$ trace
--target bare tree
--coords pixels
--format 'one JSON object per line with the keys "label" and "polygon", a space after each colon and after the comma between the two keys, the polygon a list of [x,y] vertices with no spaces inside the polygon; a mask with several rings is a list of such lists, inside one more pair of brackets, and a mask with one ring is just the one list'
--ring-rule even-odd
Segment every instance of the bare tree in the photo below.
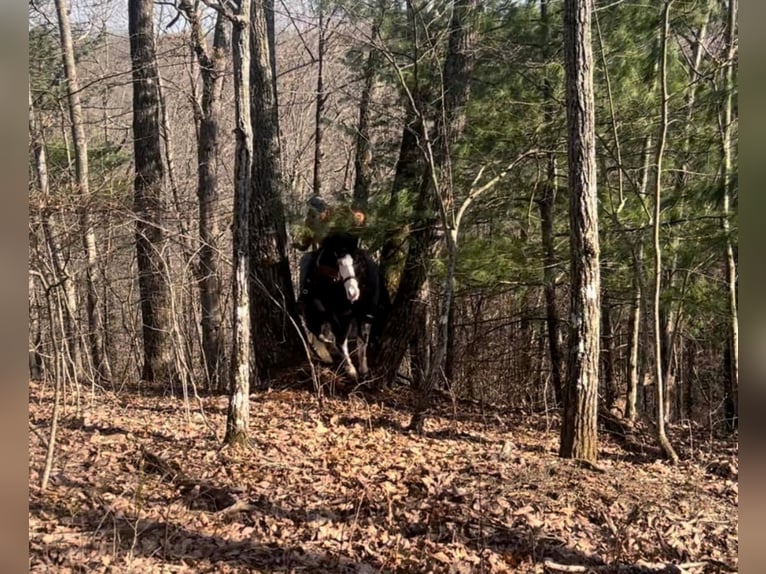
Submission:
{"label": "bare tree", "polygon": [[220,129],[221,101],[229,43],[228,34],[229,21],[222,11],[218,13],[214,31],[212,51],[208,47],[198,11],[189,0],[182,0],[179,5],[191,23],[191,39],[193,48],[199,64],[202,81],[202,94],[199,109],[199,136],[197,150],[197,191],[199,207],[199,228],[200,240],[198,274],[201,308],[201,323],[203,358],[209,386],[223,391],[226,379],[222,371],[225,365],[221,300],[220,260],[218,242],[219,227],[218,222],[219,194],[218,171],[218,159],[220,148]]}
{"label": "bare tree", "polygon": [[133,136],[135,169],[134,188],[134,208],[136,216],[136,242],[143,331],[144,364],[141,378],[148,381],[170,382],[175,380],[170,335],[170,294],[164,261],[165,253],[164,209],[162,200],[163,168],[160,140],[160,124],[155,41],[153,30],[153,0],[129,0],[128,15],[133,84]]}
{"label": "bare tree", "polygon": [[[473,68],[472,45],[474,34],[473,18],[477,4],[475,0],[456,0],[453,4],[442,76],[442,91],[434,129],[435,139],[432,145],[431,136],[425,128],[421,145],[425,167],[419,181],[415,212],[418,219],[411,234],[405,265],[389,319],[384,329],[379,361],[387,381],[393,380],[409,343],[416,334],[422,340],[424,334],[418,327],[424,320],[427,307],[427,292],[424,288],[428,277],[431,255],[436,247],[437,229],[439,217],[444,225],[451,270],[454,275],[456,236],[453,229],[446,229],[448,216],[443,208],[453,195],[452,184],[451,147],[462,134],[465,122],[465,106],[470,94],[469,79]],[[426,411],[430,405],[431,392],[442,371],[447,342],[448,318],[452,295],[452,283],[448,280],[449,285],[445,294],[443,312],[439,319],[441,341],[445,345],[437,345],[436,356],[421,368],[426,374],[419,389],[419,396],[409,428],[422,433]],[[408,89],[411,105],[425,126],[425,113]]]}
{"label": "bare tree", "polygon": [[656,416],[657,436],[660,447],[665,455],[671,462],[676,463],[678,458],[665,432],[665,400],[662,355],[661,307],[660,298],[662,278],[662,252],[660,238],[661,214],[662,172],[668,125],[667,53],[669,37],[669,14],[673,0],[668,0],[663,7],[661,47],[659,72],[660,76],[661,105],[660,131],[655,152],[653,235],[654,270],[653,307],[654,348],[655,354]]}
{"label": "bare tree", "polygon": [[86,273],[87,301],[86,311],[88,320],[90,348],[94,367],[99,378],[108,381],[112,379],[111,367],[105,345],[104,327],[99,300],[99,291],[96,276],[98,269],[98,252],[95,233],[86,203],[89,197],[89,178],[88,149],[84,126],[83,114],[80,99],[80,90],[75,60],[73,40],[69,17],[69,8],[66,0],[55,0],[59,26],[60,38],[66,83],[66,89],[68,100],[75,160],[76,185],[75,190],[80,199],[78,213],[83,244],[87,259]]}
{"label": "bare tree", "polygon": [[575,458],[596,462],[598,455],[597,416],[599,371],[599,340],[600,282],[598,220],[595,141],[595,108],[593,90],[593,59],[591,35],[592,0],[564,0],[564,37],[568,138],[568,156],[571,268],[571,327],[569,343],[570,347],[559,455],[565,458]]}
{"label": "bare tree", "polygon": [[733,246],[729,219],[732,215],[733,192],[734,185],[733,156],[735,125],[736,121],[733,112],[733,102],[735,90],[734,75],[737,51],[736,29],[738,5],[737,0],[729,0],[727,8],[726,39],[726,57],[724,73],[724,101],[722,117],[722,144],[723,160],[721,169],[723,184],[723,215],[721,220],[726,243],[725,264],[726,273],[727,301],[729,309],[727,347],[727,371],[725,380],[726,410],[727,419],[731,428],[738,427],[738,373],[739,364],[738,343],[739,332],[738,325],[737,277],[737,265]]}
{"label": "bare tree", "polygon": [[372,166],[372,158],[370,124],[370,108],[376,71],[380,57],[377,49],[374,45],[378,37],[385,9],[385,2],[378,1],[370,32],[371,46],[368,51],[363,73],[363,82],[362,91],[360,96],[354,161],[355,175],[353,190],[353,206],[358,209],[363,209],[367,207],[369,197]]}
{"label": "bare tree", "polygon": [[[553,84],[547,72],[542,85],[541,93],[544,103],[543,114],[549,135],[547,139],[549,149],[546,154],[546,180],[543,184],[542,195],[538,201],[540,213],[541,229],[541,239],[544,256],[544,267],[543,276],[546,307],[546,321],[548,348],[551,366],[551,381],[557,403],[563,404],[563,388],[562,381],[563,361],[561,347],[561,329],[556,297],[556,258],[554,242],[554,210],[558,181],[558,169],[555,150],[556,140],[554,134],[554,119],[556,115],[556,106],[553,95]],[[540,0],[541,37],[542,57],[546,63],[551,55],[551,26],[549,8],[550,0]]]}
{"label": "bare tree", "polygon": [[250,305],[253,330],[253,342],[257,347],[256,357],[258,376],[268,378],[274,369],[292,364],[301,356],[302,346],[289,318],[298,316],[288,258],[286,253],[287,237],[282,191],[282,181],[276,94],[268,35],[265,0],[254,0],[251,15],[252,26],[250,75],[251,95],[251,111],[254,137],[253,148],[253,169],[249,226],[250,248]]}
{"label": "bare tree", "polygon": [[61,352],[67,356],[66,364],[70,377],[76,381],[84,376],[84,366],[80,349],[77,320],[78,312],[78,305],[75,286],[60,245],[54,215],[49,203],[50,196],[47,155],[43,139],[43,131],[36,114],[30,84],[29,91],[29,121],[30,141],[34,163],[34,176],[40,196],[40,224],[50,263],[52,278],[51,284],[58,286],[63,291],[63,303],[57,311],[61,316],[61,331],[63,340],[60,346]]}
{"label": "bare tree", "polygon": [[320,0],[317,5],[318,16],[317,31],[317,52],[316,59],[317,67],[315,103],[314,132],[313,191],[314,196],[320,196],[322,191],[322,181],[321,176],[323,152],[322,148],[324,108],[327,100],[324,85],[324,68],[327,38],[324,2]]}
{"label": "bare tree", "polygon": [[236,130],[235,183],[233,234],[233,270],[232,289],[233,299],[232,346],[230,378],[230,399],[228,409],[225,442],[229,444],[246,444],[248,440],[250,379],[251,373],[251,321],[249,296],[250,256],[248,246],[249,239],[250,199],[253,155],[253,138],[250,114],[250,42],[251,0],[239,0],[232,33]]}

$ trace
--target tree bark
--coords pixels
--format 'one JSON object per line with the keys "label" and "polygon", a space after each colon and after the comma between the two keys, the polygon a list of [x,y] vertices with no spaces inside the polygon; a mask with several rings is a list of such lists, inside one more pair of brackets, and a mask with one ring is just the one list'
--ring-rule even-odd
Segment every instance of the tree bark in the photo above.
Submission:
{"label": "tree bark", "polygon": [[653,222],[654,276],[653,307],[654,346],[655,354],[656,415],[657,437],[659,445],[665,456],[673,463],[678,462],[678,456],[675,452],[665,432],[665,405],[662,352],[661,305],[660,298],[662,278],[662,257],[660,237],[661,217],[662,169],[668,124],[667,60],[667,53],[669,30],[669,14],[673,0],[668,0],[663,8],[660,65],[661,107],[660,130],[655,155],[654,205]]}
{"label": "tree bark", "polygon": [[257,349],[256,358],[258,375],[263,379],[271,377],[275,369],[293,364],[300,360],[303,348],[289,317],[298,318],[288,258],[286,252],[287,239],[284,208],[281,192],[282,184],[279,132],[273,74],[265,10],[265,0],[254,0],[251,9],[251,62],[250,71],[252,128],[254,133],[253,166],[249,227],[250,247],[250,295],[251,323],[253,327],[253,343]]}
{"label": "tree bark", "polygon": [[612,316],[612,304],[608,292],[604,291],[602,296],[601,307],[601,373],[604,384],[604,407],[610,411],[615,407],[618,396],[618,386],[615,374],[614,363],[616,357],[614,336],[614,328]]}
{"label": "tree bark", "polygon": [[325,23],[324,18],[324,11],[323,2],[318,2],[318,28],[317,61],[316,95],[315,106],[314,147],[313,182],[313,193],[317,196],[321,196],[321,171],[323,154],[322,151],[322,141],[323,131],[322,120],[324,113],[324,107],[326,100],[326,95],[324,91],[324,68],[326,36],[324,27]]}
{"label": "tree bark", "polygon": [[40,306],[38,300],[38,296],[33,274],[29,273],[28,283],[29,303],[29,318],[30,322],[29,331],[29,375],[31,380],[38,380],[42,378],[43,370],[43,361],[39,351],[42,342],[42,338],[40,316]]}
{"label": "tree bark", "polygon": [[[388,202],[388,212],[394,214],[399,214],[402,202],[402,196],[406,190],[414,191],[417,184],[418,173],[422,166],[422,158],[418,145],[423,133],[423,122],[419,115],[412,110],[408,110],[405,124],[402,131],[398,156]],[[407,252],[408,228],[397,221],[392,227],[386,230],[386,235],[381,252],[380,263],[381,273],[389,289],[393,292],[397,290]],[[416,103],[421,100],[416,95]]]}
{"label": "tree bark", "polygon": [[[554,210],[558,180],[558,173],[555,148],[556,142],[552,134],[554,120],[557,110],[554,102],[552,82],[547,74],[543,81],[542,94],[545,104],[543,109],[544,121],[549,132],[546,162],[546,181],[543,185],[543,192],[539,202],[541,222],[541,236],[544,258],[544,267],[543,276],[546,307],[546,323],[548,347],[551,366],[551,380],[557,405],[563,404],[563,361],[561,347],[561,337],[560,320],[556,297],[556,256],[554,242]],[[545,63],[549,61],[551,41],[550,35],[549,0],[541,0],[540,5],[542,55]]]}
{"label": "tree bark", "polygon": [[221,302],[220,254],[218,244],[219,227],[217,214],[219,207],[218,159],[220,145],[220,135],[221,98],[226,70],[226,61],[229,48],[228,29],[229,23],[225,15],[220,12],[217,16],[211,53],[208,49],[197,10],[192,7],[190,0],[183,0],[179,5],[186,13],[191,23],[192,44],[199,64],[202,81],[202,95],[200,104],[199,135],[197,154],[197,192],[199,208],[199,229],[200,239],[198,277],[200,296],[203,359],[209,387],[222,392],[226,388],[223,318]]}
{"label": "tree bark", "polygon": [[226,444],[248,444],[249,398],[251,367],[251,330],[249,300],[250,255],[248,250],[250,209],[249,202],[251,187],[253,152],[252,122],[250,116],[250,24],[251,0],[240,0],[232,34],[236,125],[235,182],[233,237],[233,267],[232,290],[233,300],[232,345],[230,379],[230,397],[228,409],[225,440]]}
{"label": "tree bark", "polygon": [[559,456],[596,462],[598,455],[597,416],[598,397],[600,327],[599,322],[600,300],[600,281],[597,190],[595,144],[595,124],[593,82],[593,60],[591,34],[592,8],[591,0],[564,0],[564,47],[566,71],[569,175],[571,272],[571,319],[570,346],[563,420]]}
{"label": "tree bark", "polygon": [[[410,244],[409,262],[420,261],[417,276],[427,277],[436,241],[436,228],[438,220],[432,213],[436,207],[443,228],[448,258],[442,308],[437,323],[437,335],[425,382],[421,387],[409,427],[419,433],[423,432],[425,414],[430,405],[432,392],[442,372],[448,343],[449,318],[454,289],[454,277],[457,254],[458,225],[454,213],[454,191],[452,185],[451,148],[463,133],[465,126],[465,106],[470,96],[470,79],[474,62],[472,51],[474,36],[473,18],[478,4],[477,0],[456,0],[453,4],[448,39],[447,52],[444,62],[441,106],[438,110],[435,125],[436,142],[434,147],[430,146],[429,138],[425,138],[426,163],[419,194],[420,210],[416,212],[426,216],[416,227],[426,229],[422,234],[418,228],[412,233],[419,238]],[[410,296],[411,292],[402,292],[401,284],[396,300]],[[393,361],[398,369],[402,356],[397,356]]]}
{"label": "tree bark", "polygon": [[[363,75],[363,85],[360,98],[354,162],[355,176],[353,191],[353,207],[362,210],[366,209],[369,198],[372,167],[372,158],[370,124],[369,118],[373,87],[379,58],[378,50],[375,46],[371,46],[368,53]],[[373,43],[378,37],[380,28],[385,9],[385,3],[379,2],[373,21],[370,37]]]}
{"label": "tree bark", "polygon": [[136,242],[143,329],[144,362],[142,376],[144,380],[166,383],[175,381],[178,375],[174,371],[170,338],[170,294],[164,259],[165,240],[162,190],[164,177],[160,139],[160,115],[157,84],[156,52],[153,28],[153,0],[129,0],[128,16],[133,85],[133,131],[135,168],[134,191],[134,206],[136,217]]}
{"label": "tree bark", "polygon": [[87,260],[86,273],[87,302],[86,311],[88,320],[90,349],[96,374],[100,380],[109,382],[112,378],[111,367],[105,345],[104,324],[100,308],[98,287],[96,275],[98,271],[98,252],[95,233],[86,204],[90,194],[89,187],[88,147],[84,127],[83,116],[79,93],[80,91],[74,53],[74,48],[69,17],[69,10],[66,0],[55,0],[58,18],[62,56],[66,79],[66,88],[68,100],[75,160],[76,185],[75,192],[82,201],[78,207],[78,215],[84,248]]}
{"label": "tree bark", "polygon": [[637,404],[639,381],[639,363],[641,312],[643,289],[643,282],[641,276],[643,269],[643,243],[639,241],[638,246],[633,247],[631,302],[629,320],[628,347],[626,404],[625,416],[630,422],[635,422],[637,417]]}
{"label": "tree bark", "polygon": [[[77,381],[84,377],[84,367],[80,349],[77,325],[78,306],[74,283],[68,271],[56,232],[54,219],[48,204],[50,192],[46,149],[42,137],[42,129],[36,117],[30,83],[29,90],[29,125],[30,139],[34,160],[36,182],[41,196],[41,226],[45,243],[48,249],[54,281],[52,283],[60,286],[64,296],[64,303],[62,312],[62,335],[65,340],[61,350],[68,355],[67,367],[72,378]],[[54,358],[55,362],[59,360],[58,356]]]}
{"label": "tree bark", "polygon": [[733,100],[735,91],[734,70],[736,63],[736,28],[738,5],[737,0],[729,0],[728,4],[726,37],[727,53],[724,75],[724,87],[725,95],[722,122],[723,126],[722,143],[723,160],[722,167],[723,189],[723,208],[722,227],[725,238],[725,262],[728,310],[727,327],[728,332],[727,341],[729,359],[725,376],[725,410],[728,424],[731,429],[738,428],[738,375],[739,365],[738,342],[739,331],[738,327],[737,264],[729,221],[732,216],[733,193],[735,172],[733,168],[733,156],[735,119],[733,112]]}

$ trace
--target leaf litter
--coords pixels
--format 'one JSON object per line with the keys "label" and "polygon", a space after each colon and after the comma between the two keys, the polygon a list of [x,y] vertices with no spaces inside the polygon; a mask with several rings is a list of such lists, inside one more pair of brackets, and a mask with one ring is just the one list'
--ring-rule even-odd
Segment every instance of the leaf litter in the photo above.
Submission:
{"label": "leaf litter", "polygon": [[30,572],[345,572],[362,574],[376,572],[708,572],[737,571],[738,458],[736,442],[683,443],[684,433],[673,436],[686,459],[676,466],[626,453],[603,434],[598,471],[557,458],[558,430],[553,417],[471,405],[440,405],[428,422],[425,436],[407,433],[409,390],[389,391],[374,397],[326,398],[320,406],[312,394],[294,388],[251,395],[250,449],[233,450],[221,445],[228,398],[206,397],[188,413],[181,399],[124,392],[99,394],[78,419],[66,413],[60,426],[50,484],[46,492],[39,489],[51,412],[51,391],[33,382],[30,387],[29,482],[29,536]]}

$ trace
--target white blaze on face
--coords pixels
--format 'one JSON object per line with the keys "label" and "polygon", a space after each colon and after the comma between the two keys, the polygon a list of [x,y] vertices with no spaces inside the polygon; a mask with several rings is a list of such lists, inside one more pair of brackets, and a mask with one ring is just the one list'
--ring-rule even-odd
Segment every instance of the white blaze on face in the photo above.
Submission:
{"label": "white blaze on face", "polygon": [[348,300],[352,303],[358,300],[360,293],[358,282],[355,276],[355,274],[352,256],[347,254],[338,259],[338,265],[340,277],[343,281],[344,286]]}

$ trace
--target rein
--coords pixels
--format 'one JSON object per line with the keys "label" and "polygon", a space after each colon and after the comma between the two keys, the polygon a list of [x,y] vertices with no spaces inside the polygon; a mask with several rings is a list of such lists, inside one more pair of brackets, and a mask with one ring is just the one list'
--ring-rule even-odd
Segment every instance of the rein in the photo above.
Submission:
{"label": "rein", "polygon": [[358,279],[357,275],[350,276],[344,279],[341,276],[339,270],[328,265],[321,265],[319,262],[325,249],[321,249],[318,253],[316,259],[316,268],[319,275],[328,279],[335,283],[339,283],[343,285],[347,282],[353,279]]}

